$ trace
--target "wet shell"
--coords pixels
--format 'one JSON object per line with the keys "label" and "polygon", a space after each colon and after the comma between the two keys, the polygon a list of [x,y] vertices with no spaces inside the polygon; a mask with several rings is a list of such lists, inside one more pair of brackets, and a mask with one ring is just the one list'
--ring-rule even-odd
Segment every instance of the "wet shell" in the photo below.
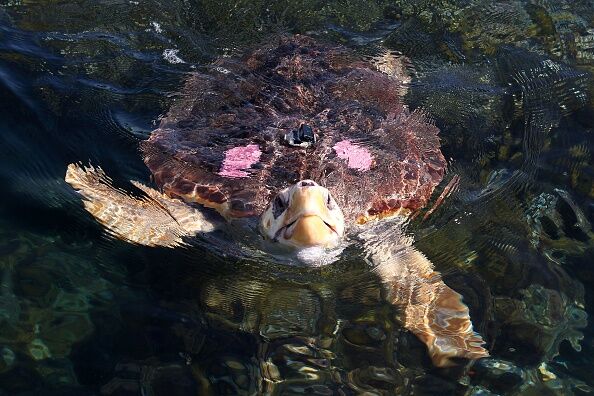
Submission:
{"label": "wet shell", "polygon": [[[446,163],[440,149],[438,130],[421,112],[409,110],[402,102],[403,82],[409,79],[405,75],[381,73],[373,64],[343,47],[325,44],[304,36],[284,36],[239,58],[223,58],[204,71],[193,74],[186,83],[181,96],[148,140],[141,144],[146,164],[153,173],[156,182],[167,194],[215,208],[230,217],[259,216],[275,192],[299,180],[312,179],[329,189],[350,221],[364,221],[369,218],[406,210],[414,210],[423,206],[444,174]],[[312,128],[318,140],[307,147],[289,145],[284,137],[298,129],[303,123]]]}

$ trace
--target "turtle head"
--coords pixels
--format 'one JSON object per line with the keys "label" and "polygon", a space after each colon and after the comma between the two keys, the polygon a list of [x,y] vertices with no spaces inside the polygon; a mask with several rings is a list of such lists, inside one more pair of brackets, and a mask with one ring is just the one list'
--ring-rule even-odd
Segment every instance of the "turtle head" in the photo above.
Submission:
{"label": "turtle head", "polygon": [[271,240],[287,245],[299,248],[318,246],[325,247],[333,247],[338,244],[344,233],[344,219],[341,209],[327,189],[310,180],[303,180],[281,191],[273,198],[260,218],[260,225],[262,233]]}

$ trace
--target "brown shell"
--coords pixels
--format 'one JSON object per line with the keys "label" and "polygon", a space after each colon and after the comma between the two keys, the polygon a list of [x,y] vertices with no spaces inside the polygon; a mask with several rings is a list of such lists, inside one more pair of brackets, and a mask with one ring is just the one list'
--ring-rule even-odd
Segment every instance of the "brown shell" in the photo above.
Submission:
{"label": "brown shell", "polygon": [[[416,210],[426,203],[434,188],[442,179],[447,164],[440,150],[438,130],[420,111],[411,112],[401,101],[405,76],[389,75],[376,70],[372,63],[354,55],[344,47],[327,45],[304,36],[283,37],[240,58],[222,58],[206,71],[193,74],[188,80],[182,93],[160,125],[141,146],[147,165],[153,173],[156,182],[166,193],[217,208],[228,215],[238,217],[259,215],[273,196],[281,189],[303,179],[312,179],[329,189],[343,210],[348,221],[356,221],[392,213],[401,209]],[[246,171],[246,177],[228,177],[220,174],[227,149],[256,144],[261,152],[259,161]],[[368,170],[356,169],[338,155],[333,145],[345,140],[364,148],[374,158]],[[312,126],[319,140],[309,148],[289,146],[284,141],[284,135],[298,128],[303,123]]]}

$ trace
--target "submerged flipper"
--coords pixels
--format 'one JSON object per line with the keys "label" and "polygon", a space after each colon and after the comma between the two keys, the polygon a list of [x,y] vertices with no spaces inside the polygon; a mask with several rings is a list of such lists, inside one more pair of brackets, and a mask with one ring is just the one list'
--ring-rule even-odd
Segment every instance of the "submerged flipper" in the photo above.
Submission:
{"label": "submerged flipper", "polygon": [[[382,238],[378,244],[368,243],[367,247],[375,268],[386,288],[389,300],[403,311],[403,326],[414,334],[426,345],[433,364],[439,367],[446,367],[454,365],[453,358],[477,359],[490,355],[483,346],[484,342],[481,336],[473,330],[468,308],[462,301],[462,296],[444,283],[440,274],[434,271],[431,262],[421,253],[411,246],[409,241],[402,237],[395,239]],[[392,240],[391,244],[384,243],[387,240]]]}
{"label": "submerged flipper", "polygon": [[[404,326],[426,344],[429,354],[435,366],[444,367],[454,365],[452,358],[476,359],[488,356],[488,352],[483,346],[484,342],[481,336],[473,330],[468,308],[462,301],[462,296],[444,283],[439,273],[433,272],[427,278],[421,279],[417,285],[405,296],[408,300],[404,302]],[[413,260],[428,260],[420,253],[415,251],[413,255],[418,257]],[[396,299],[394,304],[402,304],[403,302]]]}
{"label": "submerged flipper", "polygon": [[113,186],[111,180],[101,169],[90,166],[86,167],[76,164],[69,164],[64,180],[82,195],[85,209],[89,212],[116,237],[130,242],[148,246],[160,246],[173,247],[183,244],[183,238],[194,235],[199,232],[208,232],[214,230],[214,225],[206,219],[200,211],[180,200],[171,198],[153,189],[134,181],[131,182],[146,194],[146,197],[135,197],[124,191]]}

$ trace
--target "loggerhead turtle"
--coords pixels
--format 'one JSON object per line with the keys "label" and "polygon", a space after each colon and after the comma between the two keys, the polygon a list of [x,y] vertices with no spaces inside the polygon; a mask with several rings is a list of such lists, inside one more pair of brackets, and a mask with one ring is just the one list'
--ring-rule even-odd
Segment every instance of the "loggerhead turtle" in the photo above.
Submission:
{"label": "loggerhead turtle", "polygon": [[[65,180],[83,196],[85,208],[115,236],[134,243],[152,246],[177,246],[198,233],[241,224],[259,233],[267,246],[287,246],[308,264],[324,263],[328,253],[347,243],[360,243],[386,289],[389,301],[401,308],[403,325],[425,343],[433,363],[439,367],[453,364],[452,358],[477,359],[488,355],[481,336],[473,331],[468,309],[461,300],[461,296],[446,285],[430,263],[400,231],[407,215],[425,205],[445,174],[446,162],[441,152],[437,129],[420,111],[410,111],[401,101],[407,79],[403,65],[393,56],[377,62],[358,57],[343,47],[321,43],[307,36],[283,36],[238,58],[222,58],[204,71],[191,74],[181,95],[148,139],[139,145],[159,191],[132,180],[147,196],[135,197],[115,187],[101,169],[73,164],[68,166]],[[218,220],[205,215],[208,207],[219,213]]]}

